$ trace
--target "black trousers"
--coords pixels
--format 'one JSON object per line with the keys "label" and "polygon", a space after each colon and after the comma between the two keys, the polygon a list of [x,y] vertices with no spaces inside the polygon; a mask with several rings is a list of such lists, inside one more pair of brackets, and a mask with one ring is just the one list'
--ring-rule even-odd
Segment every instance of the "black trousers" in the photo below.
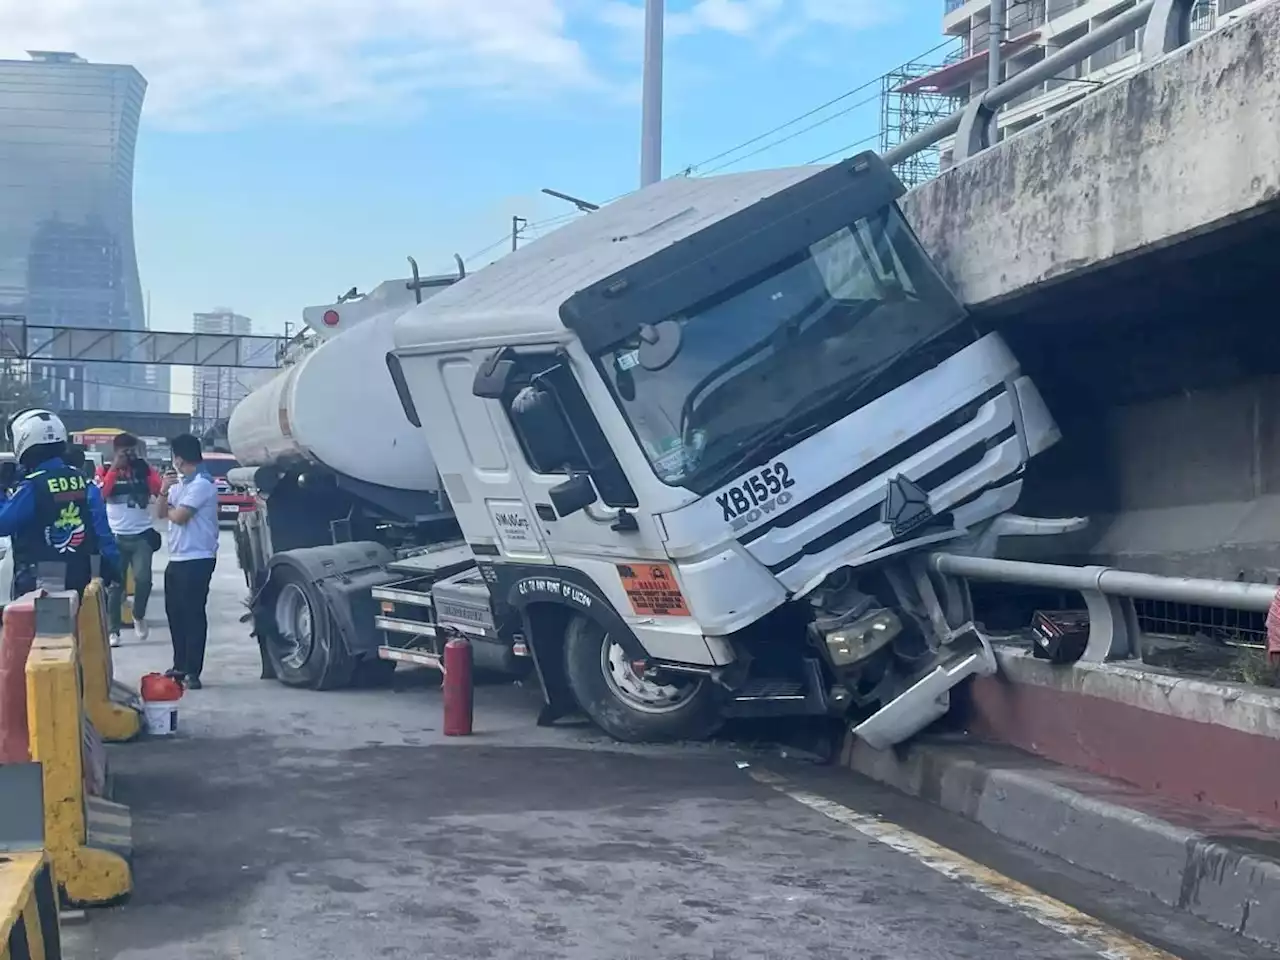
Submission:
{"label": "black trousers", "polygon": [[203,669],[208,630],[207,603],[211,579],[217,560],[210,558],[170,561],[166,566],[164,578],[165,607],[173,649],[173,670],[186,676],[199,678]]}

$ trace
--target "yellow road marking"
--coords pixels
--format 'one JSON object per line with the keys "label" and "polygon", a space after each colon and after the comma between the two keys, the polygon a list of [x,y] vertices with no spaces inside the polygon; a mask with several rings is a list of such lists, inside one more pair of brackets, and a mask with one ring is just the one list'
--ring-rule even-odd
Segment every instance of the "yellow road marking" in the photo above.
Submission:
{"label": "yellow road marking", "polygon": [[1017,911],[1028,918],[1109,960],[1179,960],[1171,954],[1113,928],[1101,921],[891,822],[863,814],[813,793],[792,787],[785,778],[767,771],[748,769],[749,776],[793,800],[890,848],[913,859],[947,878]]}

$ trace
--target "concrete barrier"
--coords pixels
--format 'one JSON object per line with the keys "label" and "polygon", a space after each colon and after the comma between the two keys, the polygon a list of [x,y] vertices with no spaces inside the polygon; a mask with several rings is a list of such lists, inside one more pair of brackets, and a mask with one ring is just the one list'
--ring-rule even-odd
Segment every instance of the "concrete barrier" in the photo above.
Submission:
{"label": "concrete barrier", "polygon": [[24,763],[29,759],[27,725],[25,665],[35,634],[34,594],[16,599],[4,608],[2,634],[0,638],[0,764]]}
{"label": "concrete barrier", "polygon": [[1190,807],[1232,809],[1280,828],[1280,690],[1189,677],[1134,661],[1056,665],[1036,658],[1026,649],[1004,645],[996,650],[1001,669],[997,677],[977,678],[956,709],[970,735],[985,741],[1007,744],[1051,762],[1128,783],[1144,791]]}
{"label": "concrete barrier", "polygon": [[0,957],[4,960],[62,960],[58,907],[51,865],[43,851],[0,853]]}
{"label": "concrete barrier", "polygon": [[1041,760],[1017,749],[954,734],[926,736],[882,753],[850,738],[842,761],[854,771],[978,823],[995,834],[1152,895],[1164,903],[1274,948],[1280,944],[1280,857],[1274,830],[1229,810],[1185,807],[1126,784]]}
{"label": "concrete barrier", "polygon": [[[56,878],[66,900],[74,904],[105,904],[121,899],[131,893],[131,818],[128,808],[93,795],[86,787],[86,732],[93,729],[85,720],[76,640],[71,633],[45,634],[42,627],[31,646],[26,665],[27,724],[31,759],[40,764],[43,788],[45,844],[54,865]],[[47,598],[65,603],[67,598]],[[70,624],[74,613],[64,619]]]}
{"label": "concrete barrier", "polygon": [[4,814],[0,821],[0,960],[54,960],[61,957],[58,899],[51,863],[44,849],[43,792],[40,767],[32,762],[0,765],[0,793]]}
{"label": "concrete barrier", "polygon": [[131,740],[139,734],[141,726],[140,711],[132,705],[129,691],[114,682],[105,591],[100,580],[94,580],[86,589],[77,617],[76,627],[83,684],[84,709],[89,721],[102,739],[108,742],[121,742]]}

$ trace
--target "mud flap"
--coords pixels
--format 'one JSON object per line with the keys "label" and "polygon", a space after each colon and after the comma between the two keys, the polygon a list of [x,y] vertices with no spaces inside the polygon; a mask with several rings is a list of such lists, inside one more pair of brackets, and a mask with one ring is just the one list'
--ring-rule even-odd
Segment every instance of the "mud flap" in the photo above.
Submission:
{"label": "mud flap", "polygon": [[950,691],[963,681],[974,675],[991,676],[998,672],[998,664],[990,642],[970,621],[954,631],[952,641],[943,648],[944,660],[852,731],[872,748],[883,750],[905,741],[945,715],[950,705]]}

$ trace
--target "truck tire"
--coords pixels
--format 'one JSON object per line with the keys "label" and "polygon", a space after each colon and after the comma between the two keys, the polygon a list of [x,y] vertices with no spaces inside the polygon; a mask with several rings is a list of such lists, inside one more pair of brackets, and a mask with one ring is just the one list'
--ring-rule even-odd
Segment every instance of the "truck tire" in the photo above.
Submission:
{"label": "truck tire", "polygon": [[575,615],[568,624],[565,641],[566,674],[569,686],[582,710],[606,733],[618,740],[631,743],[706,739],[721,726],[720,697],[710,678],[682,675],[671,678],[676,682],[656,681],[636,675],[619,645],[611,641],[604,627],[590,618]]}
{"label": "truck tire", "polygon": [[288,686],[319,690],[350,687],[357,665],[346,649],[324,599],[313,585],[292,567],[280,566],[273,571],[273,590],[264,607],[259,627],[264,633],[264,646],[278,680]]}

